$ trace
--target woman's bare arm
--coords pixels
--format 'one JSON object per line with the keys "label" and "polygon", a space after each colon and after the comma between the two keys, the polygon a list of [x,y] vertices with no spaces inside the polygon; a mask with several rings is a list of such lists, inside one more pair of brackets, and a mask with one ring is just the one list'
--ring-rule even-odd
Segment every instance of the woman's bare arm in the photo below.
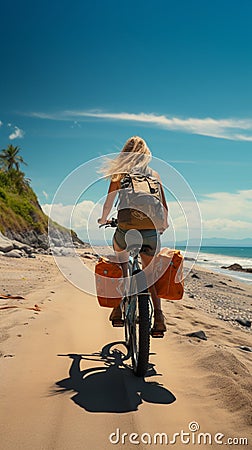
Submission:
{"label": "woman's bare arm", "polygon": [[107,194],[106,199],[103,206],[102,216],[97,222],[101,224],[106,223],[108,216],[113,206],[115,198],[118,192],[119,186],[118,187],[118,182],[115,182],[111,181],[110,184],[109,189]]}

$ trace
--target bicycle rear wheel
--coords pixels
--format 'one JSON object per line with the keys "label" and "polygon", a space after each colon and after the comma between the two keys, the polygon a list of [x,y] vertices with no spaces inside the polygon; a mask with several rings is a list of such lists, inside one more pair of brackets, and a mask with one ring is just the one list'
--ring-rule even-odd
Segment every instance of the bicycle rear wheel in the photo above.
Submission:
{"label": "bicycle rear wheel", "polygon": [[130,306],[130,298],[128,298],[124,300],[123,309],[124,327],[125,337],[125,343],[127,348],[130,349],[131,347],[131,341],[130,337],[131,331],[131,321],[129,315],[131,307]]}
{"label": "bicycle rear wheel", "polygon": [[150,332],[149,309],[149,294],[143,294],[143,293],[138,296],[136,304],[136,309],[135,314],[134,323],[132,327],[131,338],[132,360],[134,374],[139,377],[144,376],[148,368],[149,357],[150,339]]}
{"label": "bicycle rear wheel", "polygon": [[[149,357],[150,339],[150,317],[149,298],[149,294],[147,290],[135,295],[135,300],[131,306],[132,308],[132,315],[130,335],[130,341],[132,360],[133,370],[135,375],[140,377],[145,375],[148,368]],[[135,278],[133,275],[133,279]]]}

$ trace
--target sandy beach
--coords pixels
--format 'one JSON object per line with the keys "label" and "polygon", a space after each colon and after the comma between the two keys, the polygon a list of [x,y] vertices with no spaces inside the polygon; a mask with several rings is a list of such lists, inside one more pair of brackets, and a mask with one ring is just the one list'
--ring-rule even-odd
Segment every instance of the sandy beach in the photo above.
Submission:
{"label": "sandy beach", "polygon": [[[252,286],[238,282],[228,276],[208,272],[196,265],[185,279],[185,294],[181,301],[162,301],[168,330],[163,339],[151,340],[150,369],[144,379],[137,379],[130,370],[130,360],[123,359],[127,351],[123,343],[123,329],[113,329],[108,321],[110,309],[99,307],[96,297],[84,293],[66,280],[59,271],[52,256],[38,254],[35,259],[24,258],[16,259],[0,257],[0,295],[0,371],[1,383],[0,394],[1,404],[0,417],[1,447],[5,450],[61,450],[131,448],[139,441],[138,448],[162,448],[166,445],[160,442],[154,443],[154,433],[165,433],[174,447],[199,448],[203,447],[217,449],[220,445],[216,434],[221,432],[223,444],[234,441],[237,448],[244,448],[243,442],[237,439],[247,438],[251,446],[252,403],[252,352],[251,327],[243,325],[237,319],[251,321]],[[174,433],[181,434],[181,430],[189,435],[187,443],[176,437],[176,443],[172,443]],[[208,445],[197,441],[200,432],[207,433]],[[95,259],[82,257],[83,262],[92,269]],[[200,331],[205,332],[195,336],[188,335]],[[24,298],[3,298],[7,296],[20,296]]]}

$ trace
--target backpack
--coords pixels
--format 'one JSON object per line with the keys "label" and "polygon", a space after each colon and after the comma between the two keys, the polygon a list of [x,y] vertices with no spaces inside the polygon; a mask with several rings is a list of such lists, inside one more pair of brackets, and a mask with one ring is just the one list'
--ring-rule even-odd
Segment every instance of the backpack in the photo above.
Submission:
{"label": "backpack", "polygon": [[162,228],[164,220],[164,209],[162,201],[161,184],[154,176],[137,172],[133,172],[124,175],[120,183],[118,210],[118,226],[123,229],[135,229],[139,230],[150,229],[158,229]]}

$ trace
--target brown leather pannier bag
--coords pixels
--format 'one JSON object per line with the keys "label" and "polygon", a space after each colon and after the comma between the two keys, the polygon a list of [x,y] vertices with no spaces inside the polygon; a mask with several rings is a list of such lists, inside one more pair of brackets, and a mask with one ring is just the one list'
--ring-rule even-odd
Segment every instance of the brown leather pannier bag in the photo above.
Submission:
{"label": "brown leather pannier bag", "polygon": [[163,248],[155,258],[154,267],[154,275],[156,282],[154,283],[158,297],[161,298],[171,300],[178,300],[182,299],[184,291],[183,274],[183,257],[179,250],[175,250],[166,248]]}
{"label": "brown leather pannier bag", "polygon": [[122,270],[120,264],[113,262],[106,258],[100,258],[95,267],[95,278],[97,295],[98,301],[100,306],[113,308],[119,305],[122,299],[122,295],[124,282],[123,277]]}

